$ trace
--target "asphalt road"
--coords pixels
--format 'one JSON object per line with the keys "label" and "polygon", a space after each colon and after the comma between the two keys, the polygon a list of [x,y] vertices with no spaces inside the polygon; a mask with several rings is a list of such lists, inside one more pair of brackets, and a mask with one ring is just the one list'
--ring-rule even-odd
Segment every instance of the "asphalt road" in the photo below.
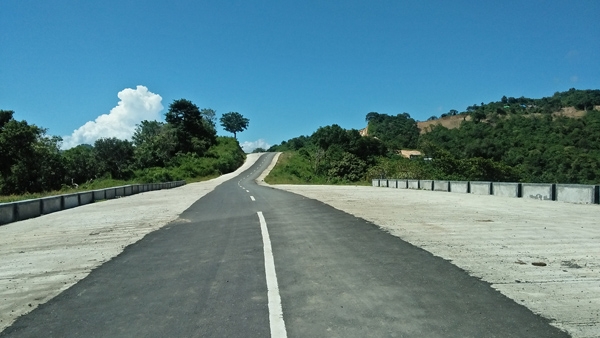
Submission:
{"label": "asphalt road", "polygon": [[[174,222],[146,236],[63,293],[21,318],[1,333],[0,337],[269,337],[272,331],[292,337],[565,337],[569,336],[550,325],[548,321],[497,292],[486,283],[469,275],[450,263],[385,232],[375,225],[308,198],[255,184],[254,180],[268,165],[273,154],[266,154],[242,175],[224,183],[195,203]],[[269,269],[269,248],[271,244],[275,273]]]}

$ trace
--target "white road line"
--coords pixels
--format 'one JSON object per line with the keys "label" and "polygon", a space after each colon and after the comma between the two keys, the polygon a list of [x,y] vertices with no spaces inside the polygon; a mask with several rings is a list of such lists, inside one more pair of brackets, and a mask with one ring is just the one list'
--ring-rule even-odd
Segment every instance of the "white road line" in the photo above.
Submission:
{"label": "white road line", "polygon": [[250,191],[248,190],[245,191],[248,193],[250,193]]}
{"label": "white road line", "polygon": [[255,201],[255,198],[252,196],[249,197],[252,199],[250,200]]}
{"label": "white road line", "polygon": [[266,279],[268,294],[268,301],[269,317],[271,336],[273,338],[286,338],[287,334],[283,317],[282,308],[275,268],[271,244],[266,222],[261,211],[257,212],[260,221],[264,252]]}

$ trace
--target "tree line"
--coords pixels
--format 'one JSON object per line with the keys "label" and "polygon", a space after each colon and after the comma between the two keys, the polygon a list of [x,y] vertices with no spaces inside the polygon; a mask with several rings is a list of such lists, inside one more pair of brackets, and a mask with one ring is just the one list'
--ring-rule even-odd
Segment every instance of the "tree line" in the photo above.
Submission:
{"label": "tree line", "polygon": [[189,100],[180,99],[172,102],[165,114],[165,122],[145,120],[138,124],[131,141],[111,137],[98,139],[93,145],[83,144],[64,151],[60,149],[62,138],[55,136],[49,136],[46,129],[15,119],[13,110],[0,110],[0,195],[31,193],[58,190],[100,180],[133,180],[145,183],[178,180],[216,175],[235,171],[244,161],[245,155],[235,137],[237,133],[246,130],[250,121],[237,112],[224,113],[219,121],[226,131],[233,133],[234,137],[216,136],[216,112],[210,108],[200,109]]}
{"label": "tree line", "polygon": [[[593,109],[600,105],[600,90],[570,90],[545,98],[537,99],[502,97],[499,101],[469,106],[462,113],[452,109],[448,114],[464,116],[463,121],[459,128],[449,129],[441,125],[435,125],[426,133],[420,133],[415,120],[407,113],[392,115],[371,112],[366,115],[369,136],[362,138],[357,130],[346,130],[336,125],[321,127],[312,135],[296,137],[273,147],[269,151],[289,151],[288,163],[280,167],[280,174],[297,183],[331,183],[368,181],[373,178],[383,177],[429,179],[533,182],[596,184],[600,183],[600,111]],[[587,112],[582,118],[570,118],[552,114],[566,107],[573,107]],[[399,149],[419,149],[423,154],[421,158],[407,159],[399,154]]]}

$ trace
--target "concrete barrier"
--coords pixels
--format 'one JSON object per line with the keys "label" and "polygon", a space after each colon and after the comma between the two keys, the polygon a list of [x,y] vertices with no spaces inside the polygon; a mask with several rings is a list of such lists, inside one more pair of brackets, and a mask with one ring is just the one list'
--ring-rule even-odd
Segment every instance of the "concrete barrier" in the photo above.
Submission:
{"label": "concrete barrier", "polygon": [[433,183],[433,190],[436,191],[441,191],[448,192],[449,190],[449,181],[437,180],[436,179]]}
{"label": "concrete barrier", "polygon": [[419,180],[407,180],[407,188],[410,189],[419,189]]}
{"label": "concrete barrier", "polygon": [[450,181],[449,184],[449,190],[450,192],[459,193],[468,193],[470,192],[469,187],[469,182],[465,181]]}
{"label": "concrete barrier", "polygon": [[74,208],[79,206],[79,195],[80,194],[76,193],[74,194],[62,195],[63,201],[63,210],[66,209]]}
{"label": "concrete barrier", "polygon": [[47,214],[62,210],[62,196],[53,196],[49,197],[41,198],[42,210],[42,214]]}
{"label": "concrete barrier", "polygon": [[470,192],[471,194],[482,195],[491,195],[492,193],[492,187],[491,182],[472,181],[471,183],[470,181]]}
{"label": "concrete barrier", "polygon": [[432,191],[433,189],[433,181],[431,180],[420,180],[419,183],[419,187],[420,189]]}
{"label": "concrete barrier", "polygon": [[397,182],[397,188],[402,189],[406,189],[408,188],[407,181],[406,179],[398,179]]}
{"label": "concrete barrier", "polygon": [[115,187],[115,197],[124,197],[125,195],[125,191],[123,186],[119,187]]}
{"label": "concrete barrier", "polygon": [[129,186],[124,186],[123,188],[124,192],[123,196],[131,196],[133,194],[133,190],[131,185],[127,185]]}
{"label": "concrete barrier", "polygon": [[379,185],[379,180],[377,179],[372,179],[372,186],[374,187],[378,187]]}
{"label": "concrete barrier", "polygon": [[497,182],[490,182],[474,181],[470,182],[464,181],[425,180],[403,179],[397,179],[375,180],[372,180],[374,186],[388,186],[392,188],[407,189],[417,189],[439,191],[445,191],[461,193],[469,193],[479,195],[492,195],[501,197],[520,198],[526,198],[544,200],[551,200],[569,203],[590,204],[600,204],[600,185],[557,184],[535,183]]}
{"label": "concrete barrier", "polygon": [[185,181],[175,181],[162,183],[133,185],[82,192],[41,198],[14,202],[10,203],[0,203],[0,225],[2,225],[51,213],[58,211],[72,208],[91,203],[98,200],[115,198],[117,196],[124,197],[126,192],[129,195],[141,192],[153,190],[150,188],[162,189],[173,188],[185,185]]}
{"label": "concrete barrier", "polygon": [[105,198],[108,199],[112,199],[116,198],[116,193],[115,188],[107,188],[109,189],[104,189],[105,191]]}
{"label": "concrete barrier", "polygon": [[0,225],[11,223],[15,221],[16,221],[16,216],[15,203],[4,203],[0,204]]}
{"label": "concrete barrier", "polygon": [[93,191],[89,191],[85,192],[82,192],[78,194],[79,196],[79,206],[92,203],[93,201],[94,203],[94,196]]}
{"label": "concrete barrier", "polygon": [[543,200],[555,200],[555,184],[535,183],[521,183],[522,197],[527,198]]}
{"label": "concrete barrier", "polygon": [[93,197],[94,201],[98,201],[106,199],[106,190],[108,189],[100,189],[98,190],[94,190],[93,193]]}
{"label": "concrete barrier", "polygon": [[494,196],[507,197],[511,197],[516,198],[521,197],[521,183],[493,182],[492,187],[492,191]]}
{"label": "concrete barrier", "polygon": [[567,184],[556,184],[556,201],[583,204],[593,204],[598,203],[598,186],[587,185]]}
{"label": "concrete barrier", "polygon": [[32,200],[27,200],[15,202],[16,206],[16,220],[23,220],[40,216],[41,214],[41,203],[40,199],[30,199]]}

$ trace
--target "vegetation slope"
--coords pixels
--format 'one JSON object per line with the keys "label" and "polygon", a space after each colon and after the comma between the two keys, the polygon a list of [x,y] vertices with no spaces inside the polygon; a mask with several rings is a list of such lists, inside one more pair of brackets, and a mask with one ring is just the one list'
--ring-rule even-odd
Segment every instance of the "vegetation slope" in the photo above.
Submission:
{"label": "vegetation slope", "polygon": [[[181,99],[173,102],[165,115],[166,122],[142,121],[137,127],[131,141],[114,138],[100,138],[92,145],[84,144],[64,151],[60,149],[61,137],[47,136],[45,129],[14,118],[14,111],[0,110],[0,196],[0,202],[39,196],[44,193],[66,191],[85,188],[97,188],[135,182],[144,183],[180,180],[198,180],[234,171],[245,161],[245,154],[235,138],[216,136],[214,109],[200,109],[190,101]],[[243,129],[247,126],[247,119]]]}
{"label": "vegetation slope", "polygon": [[[419,129],[418,124],[407,112],[394,116],[372,112],[367,114],[368,136],[362,138],[357,130],[347,130],[336,125],[321,127],[313,135],[296,137],[273,147],[268,150],[287,152],[282,161],[287,164],[276,167],[272,176],[281,181],[312,183],[350,183],[367,182],[376,177],[431,179],[507,181],[596,184],[600,182],[600,112],[594,108],[600,106],[600,90],[571,90],[539,99],[503,97],[498,101],[471,105],[461,112],[454,110],[442,115],[442,119],[453,116],[462,121],[450,129],[441,124],[431,124],[423,134]],[[419,159],[406,159],[398,154],[399,149],[420,149],[424,156]],[[564,115],[565,108],[580,111],[571,118]],[[428,120],[435,121],[439,117],[433,116]]]}

